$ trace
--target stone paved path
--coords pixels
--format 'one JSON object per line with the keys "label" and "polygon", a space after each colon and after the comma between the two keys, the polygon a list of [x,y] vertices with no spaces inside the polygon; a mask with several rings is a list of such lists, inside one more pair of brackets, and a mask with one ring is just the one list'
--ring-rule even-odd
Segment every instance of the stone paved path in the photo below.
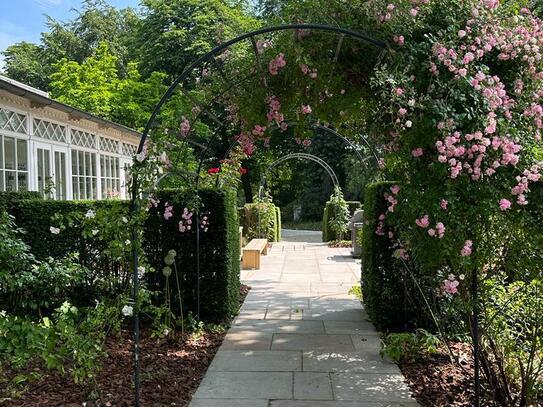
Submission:
{"label": "stone paved path", "polygon": [[418,406],[411,398],[397,366],[382,360],[379,355],[380,343],[379,335],[371,324],[358,300],[348,294],[349,289],[359,280],[360,264],[349,256],[349,249],[330,249],[324,244],[292,242],[275,243],[267,256],[262,258],[261,270],[242,271],[242,280],[252,288],[238,316],[234,322],[189,407],[385,407]]}

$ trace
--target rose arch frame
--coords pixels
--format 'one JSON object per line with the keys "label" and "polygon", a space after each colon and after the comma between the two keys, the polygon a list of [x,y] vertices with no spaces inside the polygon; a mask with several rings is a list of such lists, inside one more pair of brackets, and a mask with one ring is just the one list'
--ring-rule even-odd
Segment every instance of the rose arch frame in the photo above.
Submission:
{"label": "rose arch frame", "polygon": [[[146,141],[157,122],[158,115],[166,103],[174,94],[177,88],[189,80],[194,71],[210,63],[217,69],[228,86],[224,93],[216,97],[215,101],[222,95],[241,85],[242,81],[234,83],[223,72],[215,59],[234,45],[246,40],[250,41],[256,58],[256,63],[260,63],[255,37],[265,34],[288,31],[303,30],[321,31],[337,35],[339,39],[335,50],[336,60],[346,37],[366,43],[383,52],[388,52],[388,47],[386,43],[360,32],[334,26],[319,24],[288,24],[268,27],[246,33],[219,45],[193,62],[174,80],[155,107],[144,129],[134,162],[136,169],[139,164],[139,157],[144,150]],[[132,287],[132,299],[134,303],[133,325],[134,345],[133,349],[134,385],[134,407],[140,407],[140,335],[138,298],[139,284],[139,277],[138,273],[139,259],[138,242],[139,238],[138,227],[134,223],[132,231],[132,263],[133,268]],[[171,131],[167,131],[167,135],[183,141],[188,145],[199,148],[201,152],[199,158],[197,171],[193,174],[197,196],[201,170],[206,160],[204,153],[209,150],[211,144],[217,137],[217,131],[211,136],[206,144],[199,143],[187,137],[181,137]],[[139,210],[139,201],[141,193],[137,170],[132,175],[130,214],[134,218]],[[475,382],[476,406],[478,406],[479,383],[478,356],[478,334],[474,343],[475,365]],[[197,116],[205,115],[218,126],[216,130],[226,128],[225,124],[214,113],[207,110],[210,104],[202,108]],[[352,146],[359,159],[363,162],[371,157],[363,158],[357,148],[353,146],[352,142],[333,130],[316,123],[319,129],[337,136],[341,138]],[[199,250],[200,228],[196,227],[196,239],[198,310],[200,305],[199,292]],[[374,158],[378,160],[376,152],[369,144],[366,138],[362,137],[363,142],[368,146]],[[255,73],[244,79],[259,76],[259,70],[255,68]],[[196,223],[200,221],[198,208],[196,210]],[[185,96],[192,100],[190,94],[181,89]],[[477,308],[474,304],[474,318],[477,318]],[[476,284],[473,288],[475,298],[477,289]],[[172,171],[171,175],[181,175],[177,172]]]}

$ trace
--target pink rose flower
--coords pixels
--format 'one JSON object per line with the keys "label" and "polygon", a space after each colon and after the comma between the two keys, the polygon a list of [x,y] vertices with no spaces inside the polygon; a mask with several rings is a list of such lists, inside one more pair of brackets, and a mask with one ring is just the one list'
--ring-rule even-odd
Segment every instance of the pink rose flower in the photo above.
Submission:
{"label": "pink rose flower", "polygon": [[504,198],[499,201],[499,206],[502,211],[505,211],[511,208],[511,201],[508,201],[510,200]]}

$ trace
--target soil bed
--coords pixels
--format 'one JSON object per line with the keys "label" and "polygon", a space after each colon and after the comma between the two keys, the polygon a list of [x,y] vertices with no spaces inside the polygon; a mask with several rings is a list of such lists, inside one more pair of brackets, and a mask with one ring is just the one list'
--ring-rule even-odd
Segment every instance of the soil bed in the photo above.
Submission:
{"label": "soil bed", "polygon": [[[151,338],[148,330],[143,330],[141,342],[141,389],[141,405],[148,407],[179,406],[188,406],[191,398],[206,372],[226,333],[204,332],[198,335],[179,334],[163,339]],[[51,407],[55,406],[74,407],[131,407],[133,403],[132,376],[132,337],[130,331],[124,331],[118,336],[109,338],[106,343],[107,356],[102,363],[103,368],[98,375],[94,400],[89,400],[89,389],[74,383],[71,379],[35,366],[27,368],[26,373],[33,371],[42,377],[38,380],[27,384],[22,394],[15,399],[0,401],[0,406],[13,407]],[[2,380],[0,384],[0,394],[5,394],[7,384],[18,372],[8,370],[1,372],[7,380]],[[242,303],[249,291],[249,287],[243,285],[241,289]]]}

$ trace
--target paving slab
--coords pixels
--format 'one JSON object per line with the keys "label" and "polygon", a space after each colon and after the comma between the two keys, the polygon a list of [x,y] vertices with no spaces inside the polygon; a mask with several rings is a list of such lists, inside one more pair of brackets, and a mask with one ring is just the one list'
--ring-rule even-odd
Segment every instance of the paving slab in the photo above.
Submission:
{"label": "paving slab", "polygon": [[268,371],[273,372],[289,372],[302,370],[302,353],[299,351],[234,351],[220,350],[215,356],[211,365],[208,371],[239,372],[264,372]]}
{"label": "paving slab", "polygon": [[309,372],[355,372],[378,373],[384,373],[399,374],[400,371],[397,365],[381,358],[380,354],[373,352],[341,352],[303,351],[303,370]]}
{"label": "paving slab", "polygon": [[269,407],[269,399],[193,399],[190,404],[190,407],[250,407]]}
{"label": "paving slab", "polygon": [[313,334],[302,334],[295,333],[291,334],[273,334],[272,349],[277,350],[317,350],[354,351],[355,349],[350,335]]}
{"label": "paving slab", "polygon": [[293,373],[289,372],[219,372],[211,371],[207,373],[195,394],[194,398],[215,399],[227,399],[231,398],[244,399],[291,399],[293,394]]}
{"label": "paving slab", "polygon": [[237,330],[228,332],[222,344],[220,349],[227,350],[269,350],[271,347],[271,343],[274,335],[270,333],[261,332],[250,330]]}
{"label": "paving slab", "polygon": [[330,377],[328,373],[294,372],[294,399],[303,400],[333,400],[333,395],[331,381]]}
{"label": "paving slab", "polygon": [[339,400],[358,401],[375,401],[398,402],[411,400],[411,396],[408,387],[404,382],[402,374],[374,373],[331,373],[332,383],[335,399]]}
{"label": "paving slab", "polygon": [[252,331],[264,333],[300,333],[323,334],[325,333],[323,321],[308,321],[304,320],[296,321],[270,320],[237,319],[235,323],[232,326],[229,332],[246,331]]}
{"label": "paving slab", "polygon": [[350,401],[314,401],[292,400],[272,400],[269,405],[271,407],[415,407],[420,405],[415,402],[380,402],[372,401],[368,402]]}

